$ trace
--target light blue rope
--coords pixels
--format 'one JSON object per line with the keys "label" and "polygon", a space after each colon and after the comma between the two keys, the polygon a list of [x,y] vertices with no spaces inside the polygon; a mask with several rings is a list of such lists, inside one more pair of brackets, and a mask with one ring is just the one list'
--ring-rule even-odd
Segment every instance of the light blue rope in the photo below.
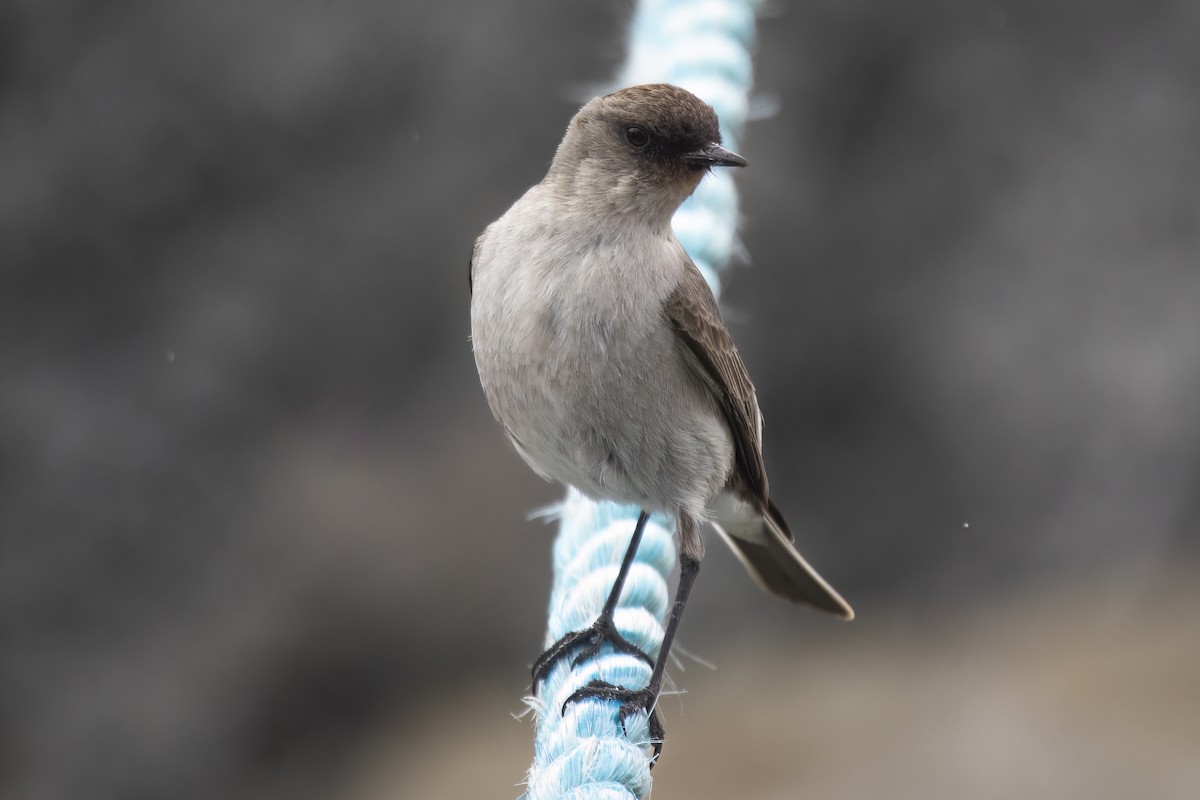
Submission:
{"label": "light blue rope", "polygon": [[[597,657],[572,668],[572,654],[555,664],[537,690],[535,755],[527,777],[526,800],[628,800],[648,797],[651,788],[648,717],[640,713],[627,718],[628,739],[614,701],[592,698],[573,702],[562,712],[565,699],[595,678],[636,690],[648,684],[652,668],[640,659],[604,646]],[[737,151],[737,139],[746,121],[752,75],[751,49],[755,31],[755,0],[640,0],[632,21],[628,57],[618,81],[620,86],[659,82],[672,83],[693,92],[717,109],[726,146]],[[554,577],[545,644],[547,648],[567,633],[588,627],[597,618],[612,587],[639,513],[637,508],[592,502],[572,489],[560,507],[560,530],[554,546]],[[667,579],[676,562],[671,520],[651,517],[614,616],[615,625],[628,640],[654,658],[660,650],[670,598]],[[719,293],[718,271],[725,267],[736,247],[737,197],[730,170],[715,170],[673,218],[674,231],[712,287]]]}

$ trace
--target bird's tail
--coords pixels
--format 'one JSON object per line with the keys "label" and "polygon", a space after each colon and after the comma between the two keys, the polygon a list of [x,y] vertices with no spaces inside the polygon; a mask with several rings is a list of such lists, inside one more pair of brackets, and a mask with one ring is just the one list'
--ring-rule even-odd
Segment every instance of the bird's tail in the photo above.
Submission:
{"label": "bird's tail", "polygon": [[714,514],[713,524],[758,584],[767,591],[798,603],[809,605],[848,620],[854,619],[853,609],[802,557],[793,544],[794,538],[777,507],[769,501],[766,515],[725,492],[712,507]]}

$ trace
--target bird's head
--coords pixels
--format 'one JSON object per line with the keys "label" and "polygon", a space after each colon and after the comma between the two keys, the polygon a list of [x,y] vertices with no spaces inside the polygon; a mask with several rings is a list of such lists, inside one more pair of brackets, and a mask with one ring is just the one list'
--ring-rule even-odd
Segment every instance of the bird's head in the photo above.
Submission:
{"label": "bird's head", "polygon": [[721,136],[715,111],[694,94],[670,84],[653,84],[630,87],[590,101],[575,115],[557,152],[549,175],[564,191],[589,204],[614,206],[668,220],[680,204],[690,195],[710,168],[718,166],[747,166],[747,160],[721,146]]}

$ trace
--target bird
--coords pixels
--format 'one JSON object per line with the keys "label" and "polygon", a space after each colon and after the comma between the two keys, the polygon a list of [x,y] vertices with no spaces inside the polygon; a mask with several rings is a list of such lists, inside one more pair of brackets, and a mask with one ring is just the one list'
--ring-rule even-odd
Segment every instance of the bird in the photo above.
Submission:
{"label": "bird", "polygon": [[[766,591],[850,621],[855,615],[849,604],[799,555],[791,530],[771,498],[762,451],[762,418],[753,384],[724,323],[710,287],[672,231],[671,217],[712,168],[747,167],[748,161],[723,146],[715,109],[687,90],[667,83],[627,87],[589,101],[573,116],[544,176],[475,240],[469,267],[471,342],[480,382],[490,409],[520,457],[541,477],[571,486],[591,498],[636,506],[641,510],[615,583],[595,624],[556,641],[533,665],[534,688],[552,665],[583,645],[573,664],[594,655],[605,641],[652,664],[651,679],[643,689],[627,689],[596,680],[574,693],[563,706],[588,696],[619,700],[621,721],[640,708],[648,713],[657,756],[664,732],[655,712],[669,651],[705,552],[701,526],[708,521]],[[623,638],[613,623],[613,614],[648,518],[653,512],[675,517],[680,577],[658,657],[654,660]]]}

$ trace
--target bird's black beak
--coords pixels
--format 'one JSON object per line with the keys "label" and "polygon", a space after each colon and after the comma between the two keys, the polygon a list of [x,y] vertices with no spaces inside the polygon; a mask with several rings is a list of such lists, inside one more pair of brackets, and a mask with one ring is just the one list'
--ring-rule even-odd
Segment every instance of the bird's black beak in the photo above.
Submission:
{"label": "bird's black beak", "polygon": [[684,157],[691,166],[707,168],[716,166],[739,167],[746,167],[749,161],[716,143],[710,143],[697,150],[689,153]]}

